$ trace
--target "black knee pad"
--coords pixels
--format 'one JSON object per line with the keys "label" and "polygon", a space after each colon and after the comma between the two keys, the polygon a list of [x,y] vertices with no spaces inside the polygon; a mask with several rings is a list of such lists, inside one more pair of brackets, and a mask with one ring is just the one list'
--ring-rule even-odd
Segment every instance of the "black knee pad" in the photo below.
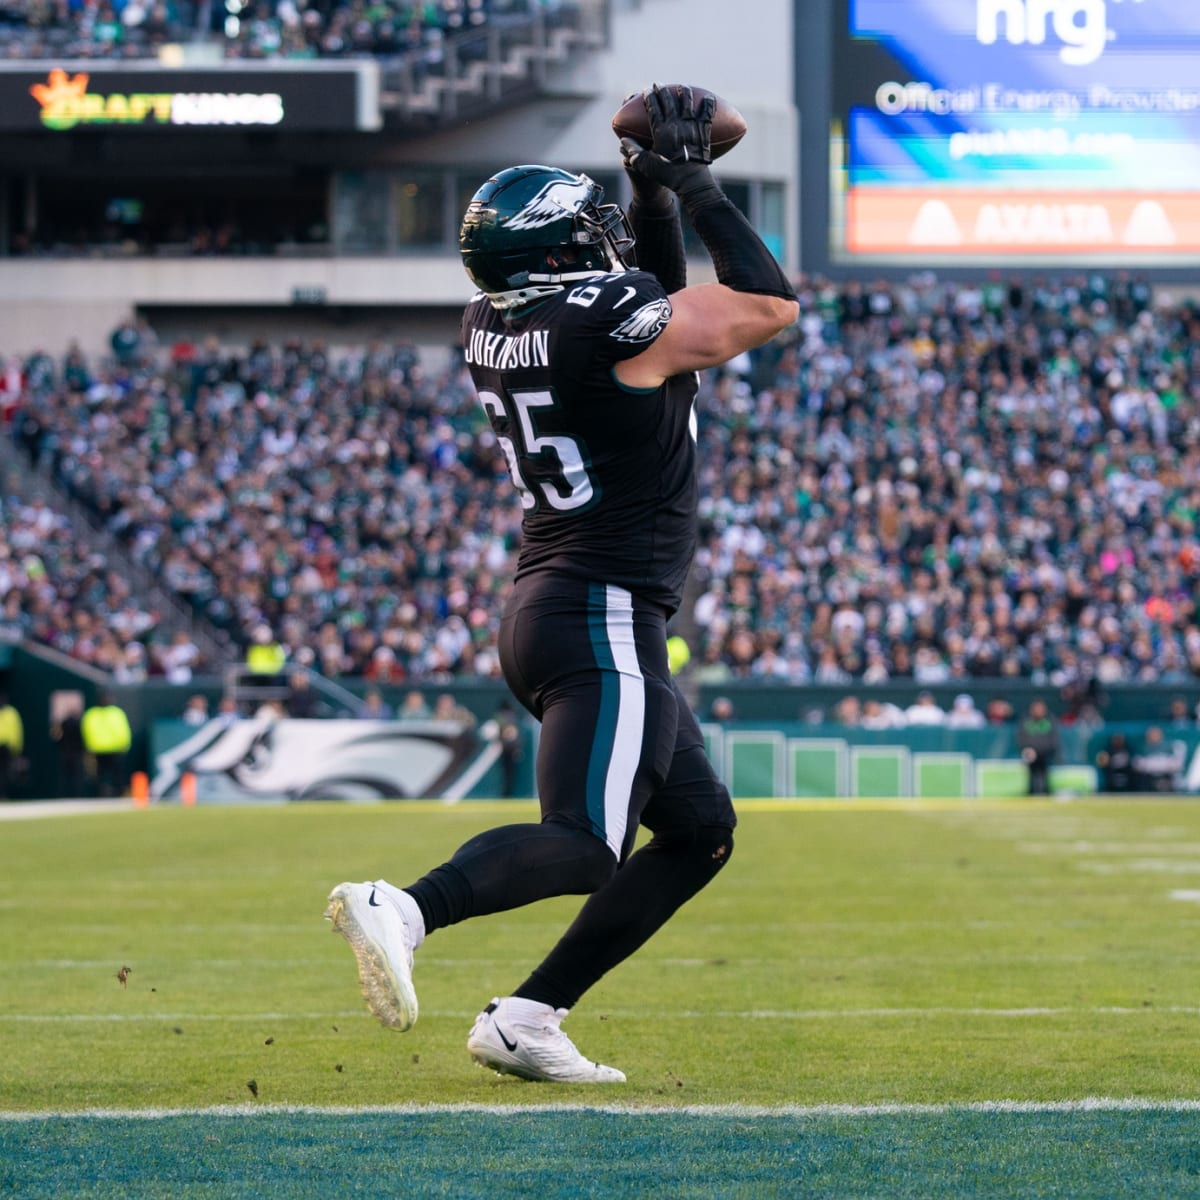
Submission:
{"label": "black knee pad", "polygon": [[715,873],[732,856],[734,841],[732,827],[719,825],[677,827],[656,832],[648,848],[685,857],[699,869]]}
{"label": "black knee pad", "polygon": [[724,865],[732,855],[734,846],[733,828],[725,826],[704,826],[697,829],[694,845],[698,857],[705,857],[711,864],[714,872]]}

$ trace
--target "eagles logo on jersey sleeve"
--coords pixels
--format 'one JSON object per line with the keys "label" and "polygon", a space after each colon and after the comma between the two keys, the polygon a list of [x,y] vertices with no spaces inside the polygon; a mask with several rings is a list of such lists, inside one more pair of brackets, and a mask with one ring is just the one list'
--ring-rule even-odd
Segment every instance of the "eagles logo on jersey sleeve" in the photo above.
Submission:
{"label": "eagles logo on jersey sleeve", "polygon": [[636,356],[656,340],[668,324],[672,314],[670,301],[656,277],[644,272],[627,272],[600,277],[575,290],[574,298],[566,307],[584,310],[579,319],[578,333],[593,338],[593,354],[609,363]]}
{"label": "eagles logo on jersey sleeve", "polygon": [[652,343],[666,326],[672,314],[672,307],[666,295],[646,302],[636,310],[609,334],[619,341],[642,345]]}

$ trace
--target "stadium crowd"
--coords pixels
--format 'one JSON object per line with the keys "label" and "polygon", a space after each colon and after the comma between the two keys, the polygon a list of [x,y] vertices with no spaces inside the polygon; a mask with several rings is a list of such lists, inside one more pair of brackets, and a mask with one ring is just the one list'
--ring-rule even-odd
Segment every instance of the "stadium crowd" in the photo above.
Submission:
{"label": "stadium crowd", "polygon": [[331,675],[361,675],[378,682],[495,673],[496,594],[519,533],[520,510],[499,480],[508,478],[463,370],[428,378],[411,345],[368,345],[357,355],[333,359],[321,344],[254,345],[244,354],[226,352],[214,342],[161,354],[146,330],[131,326],[123,354],[93,368],[78,351],[69,352],[60,371],[43,355],[26,364],[23,399],[14,415],[15,437],[33,459],[48,461],[61,484],[95,513],[166,586],[247,647],[265,624],[295,661]]}
{"label": "stadium crowd", "polygon": [[427,66],[435,66],[445,38],[539,10],[554,16],[571,7],[569,0],[285,0],[0,0],[0,53],[10,59],[56,58],[122,60],[156,57],[165,44],[207,42],[217,46],[226,59],[326,58],[367,55],[386,58],[416,56]]}
{"label": "stadium crowd", "polygon": [[[698,405],[702,523],[695,596],[679,622],[693,639],[693,671],[704,682],[749,678],[834,684],[909,679],[923,687],[1005,675],[1061,687],[1129,680],[1183,682],[1200,676],[1198,515],[1200,502],[1200,310],[1124,277],[970,286],[922,277],[901,285],[798,280],[801,318],[780,342],[708,376]],[[519,537],[520,507],[461,363],[430,374],[413,345],[377,343],[337,355],[319,343],[159,348],[144,325],[119,329],[107,361],[91,362],[76,349],[57,362],[43,353],[15,366],[20,392],[10,403],[13,438],[114,532],[165,585],[245,646],[266,625],[294,662],[383,682],[497,675],[497,619]]]}
{"label": "stadium crowd", "polygon": [[703,532],[698,569],[706,587],[696,606],[705,677],[877,683],[898,677],[929,686],[980,677],[1018,676],[1062,687],[1094,679],[1180,681],[1200,675],[1200,631],[1195,612],[1200,451],[1198,315],[1191,303],[1153,305],[1150,289],[1136,279],[1096,277],[1056,284],[953,286],[922,277],[905,288],[801,282],[802,315],[794,338],[758,385],[727,372],[716,381],[701,428]]}
{"label": "stadium crowd", "polygon": [[160,614],[135,593],[124,573],[75,528],[68,517],[40,499],[24,503],[10,496],[0,499],[0,637],[7,641],[28,639],[53,647],[84,663],[110,673],[116,682],[137,682],[155,675],[180,684],[189,680],[200,663],[199,650],[185,633],[167,638],[160,629]]}

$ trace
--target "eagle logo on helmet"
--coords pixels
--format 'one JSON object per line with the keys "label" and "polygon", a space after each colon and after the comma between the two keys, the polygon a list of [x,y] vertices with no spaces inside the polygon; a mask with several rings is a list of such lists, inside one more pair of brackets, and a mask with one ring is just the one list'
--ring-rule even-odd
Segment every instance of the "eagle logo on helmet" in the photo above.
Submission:
{"label": "eagle logo on helmet", "polygon": [[574,216],[591,197],[594,185],[591,180],[581,175],[576,181],[553,180],[544,185],[523,207],[504,222],[506,228],[512,230],[528,230],[541,228],[565,217]]}

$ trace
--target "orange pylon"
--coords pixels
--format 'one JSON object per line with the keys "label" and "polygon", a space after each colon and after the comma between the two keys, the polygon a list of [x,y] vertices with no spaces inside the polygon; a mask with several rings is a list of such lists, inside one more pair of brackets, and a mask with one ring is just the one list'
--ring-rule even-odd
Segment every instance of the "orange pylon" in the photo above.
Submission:
{"label": "orange pylon", "polygon": [[130,792],[133,801],[136,807],[144,808],[149,806],[149,778],[146,772],[142,771],[133,772],[131,777]]}

